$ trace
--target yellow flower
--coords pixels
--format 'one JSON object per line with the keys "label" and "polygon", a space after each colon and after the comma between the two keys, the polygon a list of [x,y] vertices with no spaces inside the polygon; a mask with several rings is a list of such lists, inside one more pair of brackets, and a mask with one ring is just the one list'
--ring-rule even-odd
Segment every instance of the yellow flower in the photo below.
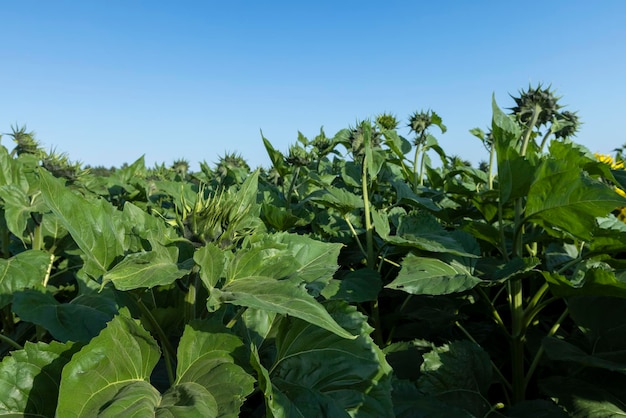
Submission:
{"label": "yellow flower", "polygon": [[606,154],[604,154],[594,153],[595,157],[601,162],[610,165],[612,169],[624,169],[624,163],[623,161],[615,162],[615,161],[610,155]]}
{"label": "yellow flower", "polygon": [[[607,154],[603,154],[595,153],[595,157],[602,163],[610,165],[612,169],[616,170],[620,169],[623,170],[625,169],[623,161],[616,162],[611,156]],[[615,213],[618,219],[619,219],[623,222],[626,222],[626,207],[621,207],[616,209]],[[626,192],[620,188],[614,186],[614,190],[619,194],[624,197],[626,197]]]}

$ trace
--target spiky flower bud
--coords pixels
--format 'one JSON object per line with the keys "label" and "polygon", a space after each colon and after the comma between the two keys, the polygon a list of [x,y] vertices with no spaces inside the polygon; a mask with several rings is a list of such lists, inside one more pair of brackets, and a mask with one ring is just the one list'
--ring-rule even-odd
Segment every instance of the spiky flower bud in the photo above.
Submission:
{"label": "spiky flower bud", "polygon": [[511,96],[517,104],[511,109],[511,114],[515,115],[520,122],[528,126],[532,121],[534,113],[537,112],[535,126],[540,126],[545,125],[551,121],[558,113],[561,107],[558,103],[560,97],[555,96],[554,92],[550,90],[550,86],[544,89],[540,83],[535,89],[529,86],[527,91],[519,91],[519,97]]}
{"label": "spiky flower bud", "polygon": [[393,130],[397,128],[399,124],[399,123],[395,116],[391,114],[388,113],[384,113],[379,115],[376,119],[376,123],[383,129],[388,130]]}
{"label": "spiky flower bud", "polygon": [[426,139],[426,131],[433,125],[437,126],[441,129],[442,133],[445,133],[447,129],[443,123],[441,118],[438,114],[431,110],[426,111],[414,112],[409,118],[409,127],[411,131],[415,133],[416,137],[413,145],[417,145]]}
{"label": "spiky flower bud", "polygon": [[555,123],[559,125],[558,129],[555,130],[555,138],[566,138],[575,135],[578,130],[580,125],[580,121],[578,115],[574,112],[565,111],[557,114]]}
{"label": "spiky flower bud", "polygon": [[297,145],[289,146],[289,154],[286,159],[287,163],[293,166],[299,167],[303,167],[308,165],[310,161],[310,158],[306,151],[301,147]]}

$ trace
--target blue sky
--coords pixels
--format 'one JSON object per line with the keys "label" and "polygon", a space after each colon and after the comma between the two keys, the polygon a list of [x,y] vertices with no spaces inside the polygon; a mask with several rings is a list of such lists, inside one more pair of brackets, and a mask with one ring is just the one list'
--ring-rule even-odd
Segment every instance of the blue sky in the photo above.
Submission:
{"label": "blue sky", "polygon": [[[199,161],[214,163],[227,152],[239,152],[252,166],[269,165],[259,130],[281,151],[296,141],[298,130],[312,139],[323,125],[327,135],[383,112],[392,112],[406,125],[407,117],[416,110],[433,109],[443,118],[449,132],[436,135],[445,150],[476,163],[488,157],[485,149],[467,130],[476,127],[487,129],[490,123],[492,93],[502,108],[513,106],[509,94],[538,83],[551,84],[571,111],[578,111],[584,124],[576,140],[594,152],[608,153],[626,142],[623,120],[626,116],[626,2],[606,0],[598,2],[567,0],[513,2],[503,1],[318,1],[314,2],[252,1],[42,1],[23,0],[1,2],[0,132],[8,133],[12,126],[26,124],[47,149],[54,148],[85,164],[114,166],[133,161],[144,153],[148,166],[185,157],[195,170]],[[11,139],[4,135],[2,144],[12,149]]]}

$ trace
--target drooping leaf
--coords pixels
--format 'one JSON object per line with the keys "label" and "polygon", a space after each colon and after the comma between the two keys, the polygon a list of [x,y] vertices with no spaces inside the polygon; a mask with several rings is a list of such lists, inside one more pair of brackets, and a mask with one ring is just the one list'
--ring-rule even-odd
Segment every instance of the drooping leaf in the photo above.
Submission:
{"label": "drooping leaf", "polygon": [[574,362],[586,367],[595,367],[626,374],[626,352],[604,352],[589,354],[579,347],[565,341],[552,337],[547,337],[542,340],[542,345],[548,357],[554,361],[563,361]]}
{"label": "drooping leaf", "polygon": [[346,190],[330,186],[322,190],[316,190],[307,197],[308,200],[318,203],[325,207],[333,208],[337,210],[343,215],[356,209],[364,207],[363,199],[356,195]]}
{"label": "drooping leaf", "polygon": [[343,300],[352,303],[359,303],[376,300],[382,287],[382,280],[378,272],[371,269],[364,268],[353,271],[338,279],[331,279],[328,285],[323,289],[321,294],[328,300]]}
{"label": "drooping leaf", "polygon": [[[603,386],[602,382],[596,381],[591,382],[574,377],[558,377],[556,376],[547,378],[541,382],[541,386],[545,394],[557,400],[558,404],[566,408],[569,417],[578,418],[626,417],[626,403],[623,398],[611,392],[619,388]],[[622,380],[622,385],[626,382]]]}
{"label": "drooping leaf", "polygon": [[212,243],[208,243],[208,244],[198,249],[194,256],[194,260],[200,267],[200,276],[207,289],[211,289],[217,285],[222,276],[226,262],[225,256],[222,250]]}
{"label": "drooping leaf", "polygon": [[169,255],[153,251],[129,254],[124,259],[103,275],[103,283],[111,281],[118,290],[130,290],[143,287],[150,288],[157,286],[171,284],[176,280],[188,274],[193,266],[193,260],[188,260],[183,263],[178,263]]}
{"label": "drooping leaf", "polygon": [[227,283],[220,291],[216,290],[222,302],[259,309],[300,318],[345,338],[352,339],[357,338],[339,325],[329,314],[324,307],[311,296],[306,290],[305,283],[298,279],[277,280],[273,278],[261,276],[250,276]]}
{"label": "drooping leaf", "polygon": [[560,296],[577,296],[581,295],[592,296],[616,296],[626,298],[626,276],[623,274],[618,276],[612,271],[601,266],[590,266],[587,268],[583,265],[571,279],[561,274],[554,272],[543,271],[542,274],[550,286],[552,292]]}
{"label": "drooping leaf", "polygon": [[[293,411],[290,416],[312,417],[326,415],[336,417],[393,417],[391,402],[391,369],[385,360],[384,355],[368,335],[371,330],[362,314],[358,313],[355,308],[344,303],[331,303],[327,306],[336,321],[358,337],[353,340],[341,338],[335,334],[306,322],[295,318],[283,318],[280,323],[275,340],[277,352],[269,373],[265,378],[270,378],[276,400],[283,408]],[[277,393],[281,393],[283,399],[276,397]]]}
{"label": "drooping leaf", "polygon": [[402,291],[413,294],[432,295],[441,295],[455,293],[465,291],[471,289],[483,281],[473,276],[467,271],[458,267],[453,266],[437,259],[417,256],[413,254],[410,254],[403,260],[401,269],[396,279],[385,287]]}
{"label": "drooping leaf", "polygon": [[196,321],[186,326],[178,348],[178,357],[176,384],[189,383],[196,383],[208,391],[216,401],[218,413],[216,417],[238,417],[241,406],[248,395],[253,391],[255,379],[247,373],[236,363],[248,361],[247,354],[242,341],[221,324]]}
{"label": "drooping leaf", "polygon": [[533,221],[545,227],[556,227],[577,237],[587,240],[591,239],[592,233],[597,226],[596,218],[606,215],[617,207],[626,205],[626,199],[620,196],[606,185],[580,172],[580,168],[564,160],[546,159],[540,166],[529,190],[525,216],[525,221]]}
{"label": "drooping leaf", "polygon": [[411,247],[430,252],[445,253],[466,257],[477,258],[477,255],[465,248],[464,237],[460,241],[459,236],[445,230],[442,225],[438,222],[434,216],[426,212],[419,212],[401,216],[396,235],[387,237],[387,241],[395,245]]}
{"label": "drooping leaf", "polygon": [[13,295],[17,292],[34,286],[38,284],[42,284],[47,271],[48,266],[51,261],[49,254],[43,251],[33,250],[27,250],[8,259],[0,259],[0,309],[13,301]]}
{"label": "drooping leaf", "polygon": [[[306,236],[286,233],[273,234],[261,236],[252,245],[259,248],[280,248],[292,256],[291,263],[291,271],[290,276],[295,277],[306,282],[309,290],[314,290],[316,295],[328,282],[338,268],[337,260],[343,244],[324,242],[310,238]],[[259,266],[252,273],[259,276]],[[261,260],[259,264],[264,266],[268,260]],[[277,277],[275,274],[271,277]]]}
{"label": "drooping leaf", "polygon": [[475,416],[484,416],[492,408],[487,399],[487,392],[491,384],[492,370],[489,355],[478,345],[470,341],[460,340],[435,348],[430,352],[423,355],[424,359],[421,369],[423,374],[417,381],[417,386],[421,393],[432,396],[445,403],[468,411]]}
{"label": "drooping leaf", "polygon": [[63,344],[53,341],[48,344],[41,342],[35,343],[27,342],[22,350],[13,351],[10,356],[6,356],[0,365],[0,416],[49,417],[54,416],[57,404],[58,392],[62,369],[79,347],[70,343]]}
{"label": "drooping leaf", "polygon": [[42,169],[39,173],[41,181],[41,191],[45,202],[69,232],[86,257],[86,272],[95,278],[105,273],[111,266],[116,259],[124,253],[125,232],[121,216],[112,205],[104,200],[89,200],[74,193],[46,171]]}
{"label": "drooping leaf", "polygon": [[160,350],[155,340],[135,320],[119,315],[114,318],[102,332],[79,351],[63,369],[56,415],[69,418],[76,417],[97,416],[98,412],[113,400],[120,401],[120,392],[126,390],[130,392],[129,396],[141,400],[146,394],[154,400],[158,399],[159,394],[149,383],[150,375],[160,356]]}
{"label": "drooping leaf", "polygon": [[113,317],[117,311],[116,303],[111,294],[102,294],[95,296],[82,295],[76,298],[69,303],[60,303],[49,293],[33,290],[25,290],[14,293],[13,310],[23,321],[31,322],[41,326],[50,332],[53,337],[61,341],[79,341],[86,342],[98,334]]}

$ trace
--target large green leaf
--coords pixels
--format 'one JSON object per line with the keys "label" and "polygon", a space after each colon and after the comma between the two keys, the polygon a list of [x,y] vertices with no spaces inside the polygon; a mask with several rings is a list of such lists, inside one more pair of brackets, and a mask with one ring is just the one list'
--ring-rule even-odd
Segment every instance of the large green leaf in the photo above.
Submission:
{"label": "large green leaf", "polygon": [[615,296],[626,298],[626,276],[624,273],[617,275],[605,265],[588,263],[581,263],[571,278],[565,276],[554,272],[543,271],[542,274],[550,286],[552,292],[560,296],[578,296],[582,295],[591,296]]}
{"label": "large green leaf", "polygon": [[161,285],[167,285],[188,274],[193,266],[193,259],[183,263],[178,263],[168,254],[161,252],[149,251],[139,253],[129,254],[124,259],[103,275],[103,283],[111,281],[118,290],[130,290],[143,287],[149,288]]}
{"label": "large green leaf", "polygon": [[43,251],[33,250],[27,250],[8,259],[0,259],[0,309],[13,301],[13,293],[42,283],[47,271],[48,266],[51,261],[49,254]]}
{"label": "large green leaf", "polygon": [[529,190],[526,208],[525,220],[535,222],[545,227],[556,227],[582,239],[589,240],[598,224],[596,218],[606,215],[617,207],[626,205],[626,199],[620,196],[608,186],[582,173],[579,167],[565,160],[545,159],[539,167],[534,180]]}
{"label": "large green leaf", "polygon": [[116,303],[111,294],[85,295],[77,297],[70,303],[59,303],[52,294],[33,290],[24,290],[14,294],[13,311],[24,321],[31,322],[41,326],[50,332],[53,337],[61,341],[88,341],[99,333],[113,317],[117,311]]}
{"label": "large green leaf", "polygon": [[335,320],[359,338],[352,340],[341,338],[335,334],[306,322],[295,318],[283,318],[279,324],[275,340],[277,352],[272,364],[267,366],[268,373],[263,378],[271,382],[264,382],[265,394],[270,403],[272,411],[282,408],[286,417],[318,417],[322,416],[345,417],[393,417],[391,401],[391,369],[385,360],[384,355],[367,334],[373,330],[366,324],[366,318],[353,307],[343,303],[330,303],[328,308]]}
{"label": "large green leaf", "polygon": [[109,203],[104,200],[89,200],[74,193],[46,171],[42,169],[39,172],[41,180],[41,192],[46,203],[57,216],[85,255],[86,261],[85,271],[95,278],[105,273],[119,256],[123,255],[125,248],[125,231],[120,213]]}
{"label": "large green leaf", "polygon": [[21,239],[26,228],[32,212],[42,211],[45,205],[42,205],[41,199],[35,199],[32,203],[25,191],[17,185],[11,184],[0,187],[0,198],[3,202],[7,226],[12,233],[17,237]]}
{"label": "large green leaf", "polygon": [[242,341],[221,324],[196,321],[186,326],[178,348],[178,359],[176,385],[189,382],[197,383],[207,390],[217,401],[218,417],[237,417],[241,406],[248,395],[253,391],[255,379],[243,370],[236,362],[248,361],[247,352]]}
{"label": "large green leaf", "polygon": [[466,270],[458,266],[454,266],[437,259],[417,256],[413,254],[410,254],[403,260],[401,269],[396,279],[385,287],[398,290],[413,294],[434,295],[441,295],[455,293],[465,291],[471,289],[480,283],[481,280],[473,276]]}
{"label": "large green leaf", "polygon": [[[316,295],[324,288],[338,268],[337,261],[343,244],[329,243],[320,241],[301,235],[285,233],[268,235],[260,235],[256,238],[251,238],[252,246],[260,249],[271,248],[280,249],[291,256],[291,260],[287,257],[285,261],[289,262],[288,269],[284,270],[277,268],[271,277],[282,278],[275,273],[281,271],[284,276],[288,270],[290,276],[295,276],[299,279],[306,282],[309,290],[314,289]],[[272,264],[271,259],[259,260],[257,266],[252,265],[252,275],[262,275],[257,272],[267,264]]]}
{"label": "large green leaf", "polygon": [[417,386],[421,393],[433,397],[450,405],[467,410],[475,416],[486,416],[492,408],[486,396],[492,381],[492,368],[489,356],[479,345],[465,340],[461,340],[435,348],[430,352],[423,355],[424,359],[421,369],[423,374],[417,381]]}
{"label": "large green leaf", "polygon": [[298,279],[277,280],[271,277],[259,276],[252,276],[232,281],[220,290],[215,290],[223,302],[293,316],[325,329],[347,339],[355,339],[354,335],[342,328],[329,314],[323,306],[308,293],[304,282]]}
{"label": "large green leaf", "polygon": [[623,392],[623,388],[626,382],[623,378],[619,383],[622,386],[610,386],[606,385],[601,381],[587,381],[586,379],[573,377],[551,377],[542,381],[540,385],[546,394],[556,400],[559,405],[564,406],[567,410],[569,417],[576,418],[595,418],[618,417],[626,417],[626,403],[623,393],[617,394],[612,392]]}
{"label": "large green leaf", "polygon": [[343,300],[350,303],[359,303],[376,300],[382,287],[382,280],[378,271],[366,268],[362,268],[348,273],[339,279],[331,279],[328,285],[321,292],[322,296],[329,300]]}
{"label": "large green leaf", "polygon": [[12,352],[10,356],[5,357],[0,365],[0,416],[49,417],[54,416],[57,404],[58,390],[61,378],[62,369],[79,347],[70,343],[63,344],[53,341],[49,344],[41,342],[37,343],[26,342],[24,349]]}
{"label": "large green leaf", "polygon": [[19,188],[25,192],[30,188],[27,180],[22,173],[22,166],[18,160],[11,157],[8,151],[4,146],[0,145],[0,186],[9,185],[11,184],[19,186]]}
{"label": "large green leaf", "polygon": [[389,236],[385,239],[391,243],[397,245],[410,247],[430,252],[445,253],[467,257],[475,258],[479,257],[474,253],[474,245],[471,245],[472,248],[466,248],[467,244],[467,239],[458,234],[447,231],[437,220],[434,216],[426,212],[416,212],[400,217],[398,228],[395,236]]}
{"label": "large green leaf", "polygon": [[63,370],[57,411],[57,415],[69,418],[94,416],[128,386],[128,390],[134,394],[138,391],[144,394],[152,393],[152,397],[159,396],[155,389],[150,389],[149,377],[160,356],[160,351],[156,342],[135,320],[119,315],[114,318],[102,332],[76,354]]}

